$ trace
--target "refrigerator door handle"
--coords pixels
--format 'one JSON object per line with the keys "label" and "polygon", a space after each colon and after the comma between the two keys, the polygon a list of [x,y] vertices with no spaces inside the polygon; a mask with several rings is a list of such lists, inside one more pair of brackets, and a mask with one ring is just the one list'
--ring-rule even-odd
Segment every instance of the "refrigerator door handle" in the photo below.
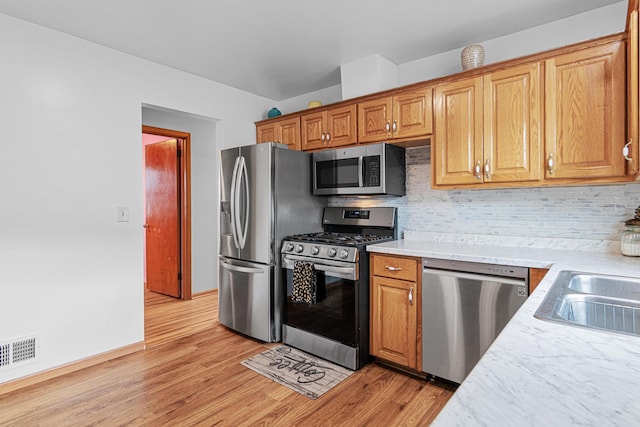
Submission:
{"label": "refrigerator door handle", "polygon": [[238,172],[240,161],[241,156],[237,156],[235,161],[232,175],[230,196],[231,198],[230,208],[231,222],[231,229],[234,242],[236,248],[240,250],[240,245],[239,241],[237,228],[238,204],[238,195],[237,197],[238,189],[237,185],[238,177]]}
{"label": "refrigerator door handle", "polygon": [[[246,163],[245,158],[241,156],[240,167],[240,171],[238,179],[241,184],[244,180],[244,192],[245,200],[244,219],[241,229],[239,226],[239,236],[240,248],[243,249],[245,245],[248,231],[248,225],[250,210],[250,193],[248,175]],[[238,211],[238,223],[240,226],[240,219],[239,208]]]}
{"label": "refrigerator door handle", "polygon": [[221,261],[220,265],[224,268],[229,270],[234,271],[253,274],[262,274],[265,272],[264,269],[258,268],[244,267],[231,264],[225,261]]}

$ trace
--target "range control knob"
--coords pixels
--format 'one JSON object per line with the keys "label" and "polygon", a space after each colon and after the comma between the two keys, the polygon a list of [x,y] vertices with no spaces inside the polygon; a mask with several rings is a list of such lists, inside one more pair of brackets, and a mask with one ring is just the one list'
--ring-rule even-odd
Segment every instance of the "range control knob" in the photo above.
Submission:
{"label": "range control knob", "polygon": [[328,256],[331,257],[335,257],[337,252],[338,251],[334,248],[330,248],[328,251]]}
{"label": "range control knob", "polygon": [[311,253],[312,255],[316,255],[318,254],[320,250],[318,246],[313,246],[311,249]]}
{"label": "range control knob", "polygon": [[340,252],[340,258],[345,259],[348,257],[349,253],[350,252],[346,249],[342,249]]}
{"label": "range control knob", "polygon": [[298,244],[295,249],[297,253],[299,253],[303,252],[304,248],[302,244]]}
{"label": "range control knob", "polygon": [[292,243],[287,243],[285,249],[286,252],[290,252],[294,250],[294,244]]}

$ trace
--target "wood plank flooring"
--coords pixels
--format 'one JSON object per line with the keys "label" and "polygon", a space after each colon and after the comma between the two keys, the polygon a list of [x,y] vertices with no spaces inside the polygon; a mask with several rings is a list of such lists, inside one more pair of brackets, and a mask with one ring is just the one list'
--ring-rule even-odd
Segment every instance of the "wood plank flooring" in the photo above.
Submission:
{"label": "wood plank flooring", "polygon": [[216,323],[218,310],[217,292],[194,295],[191,300],[182,300],[145,290],[145,343],[147,348],[202,331],[211,329]]}
{"label": "wood plank flooring", "polygon": [[[152,344],[145,350],[78,371],[0,396],[0,425],[5,426],[167,425],[177,426],[306,425],[358,426],[371,425],[428,425],[452,395],[455,387],[446,383],[433,383],[388,369],[373,363],[358,371],[317,400],[311,400],[240,365],[242,360],[274,345],[262,343],[237,334],[217,323],[217,293],[200,296],[185,302],[156,299],[146,314],[166,318],[154,326],[154,320],[147,319],[147,338]],[[181,326],[174,328],[159,326],[166,321]],[[181,305],[191,302],[194,307],[185,310]],[[171,311],[178,317],[171,321]],[[195,321],[189,326],[188,317]]]}

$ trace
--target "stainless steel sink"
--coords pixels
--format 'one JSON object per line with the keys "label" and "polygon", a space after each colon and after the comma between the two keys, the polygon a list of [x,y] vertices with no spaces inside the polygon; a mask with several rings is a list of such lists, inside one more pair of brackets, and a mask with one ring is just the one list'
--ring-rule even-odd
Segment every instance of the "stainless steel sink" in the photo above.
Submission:
{"label": "stainless steel sink", "polygon": [[594,274],[571,271],[561,271],[552,285],[548,294],[534,315],[537,318],[577,326],[631,335],[640,336],[640,279],[616,276]]}

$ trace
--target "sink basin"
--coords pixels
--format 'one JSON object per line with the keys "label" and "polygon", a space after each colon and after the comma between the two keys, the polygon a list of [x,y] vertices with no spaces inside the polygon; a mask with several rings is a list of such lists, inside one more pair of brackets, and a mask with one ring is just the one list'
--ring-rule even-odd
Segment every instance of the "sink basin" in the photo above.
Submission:
{"label": "sink basin", "polygon": [[570,271],[561,271],[552,285],[548,294],[536,312],[534,316],[540,319],[605,331],[640,336],[640,279],[616,276],[602,275]]}
{"label": "sink basin", "polygon": [[570,277],[568,287],[572,290],[583,293],[614,297],[615,298],[633,299],[640,300],[640,279],[635,279],[623,277],[590,274],[566,272],[562,271]]}

